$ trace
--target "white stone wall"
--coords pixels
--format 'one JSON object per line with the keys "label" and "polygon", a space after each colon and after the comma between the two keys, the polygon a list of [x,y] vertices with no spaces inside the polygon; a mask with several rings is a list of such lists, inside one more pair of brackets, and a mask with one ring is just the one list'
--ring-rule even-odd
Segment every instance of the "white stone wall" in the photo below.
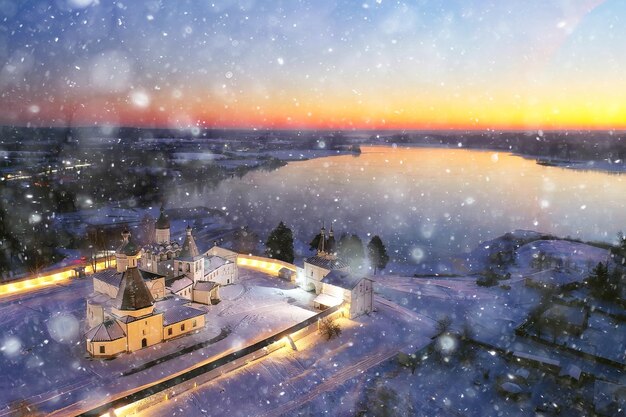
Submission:
{"label": "white stone wall", "polygon": [[330,271],[327,269],[316,266],[306,262],[304,263],[305,285],[305,290],[307,286],[308,287],[314,286],[316,294],[319,294],[322,290],[322,286],[321,281]]}
{"label": "white stone wall", "polygon": [[155,237],[156,243],[160,244],[162,243],[166,243],[170,242],[170,230],[169,228],[167,229],[155,229]]}
{"label": "white stone wall", "polygon": [[353,318],[371,312],[373,308],[373,290],[372,281],[368,279],[363,279],[351,292],[350,301],[349,318]]}
{"label": "white stone wall", "polygon": [[239,282],[239,277],[237,265],[233,263],[227,263],[217,268],[213,271],[207,273],[204,278],[205,281],[211,281],[216,282],[223,286],[225,285],[237,283]]}

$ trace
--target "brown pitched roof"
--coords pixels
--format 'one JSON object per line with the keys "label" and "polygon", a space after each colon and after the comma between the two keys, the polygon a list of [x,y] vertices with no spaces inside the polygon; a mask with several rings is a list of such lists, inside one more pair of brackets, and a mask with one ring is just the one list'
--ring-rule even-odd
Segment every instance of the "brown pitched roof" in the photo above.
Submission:
{"label": "brown pitched roof", "polygon": [[170,224],[169,219],[167,215],[165,215],[164,209],[163,205],[160,210],[160,215],[158,219],[155,224],[155,228],[158,229],[168,229],[170,228]]}
{"label": "brown pitched roof", "polygon": [[188,226],[186,230],[186,236],[183,244],[182,249],[176,259],[186,261],[191,261],[196,259],[200,254],[194,239],[191,232],[191,228]]}
{"label": "brown pitched roof", "polygon": [[123,274],[119,290],[115,302],[115,307],[121,310],[139,310],[154,305],[154,300],[141,275],[137,267],[133,267],[127,269]]}

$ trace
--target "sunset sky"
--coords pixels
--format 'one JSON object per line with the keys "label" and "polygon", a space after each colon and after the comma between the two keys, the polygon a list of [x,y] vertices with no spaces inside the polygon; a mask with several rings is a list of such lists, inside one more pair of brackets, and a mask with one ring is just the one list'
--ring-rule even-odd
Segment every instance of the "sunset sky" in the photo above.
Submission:
{"label": "sunset sky", "polygon": [[626,128],[626,0],[425,0],[405,2],[382,0],[344,1],[246,0],[242,1],[76,0],[0,0],[0,124],[43,125],[209,126],[221,127],[445,129]]}

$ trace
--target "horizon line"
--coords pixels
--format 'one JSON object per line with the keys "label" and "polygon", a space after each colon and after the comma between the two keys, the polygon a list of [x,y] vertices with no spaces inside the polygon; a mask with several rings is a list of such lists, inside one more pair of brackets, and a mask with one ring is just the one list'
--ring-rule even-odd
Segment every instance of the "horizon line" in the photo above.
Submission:
{"label": "horizon line", "polygon": [[229,131],[254,131],[261,132],[266,131],[301,132],[397,132],[416,133],[420,132],[445,133],[471,132],[476,133],[529,133],[533,132],[556,133],[580,133],[584,132],[597,133],[626,133],[626,127],[573,127],[553,128],[533,127],[523,128],[519,127],[503,128],[493,128],[489,127],[481,128],[460,127],[418,128],[389,127],[375,128],[366,128],[346,127],[342,128],[320,127],[305,127],[301,128],[293,127],[265,127],[223,126],[204,127],[198,126],[181,127],[171,126],[112,125],[108,124],[78,125],[74,126],[60,125],[42,125],[34,126],[26,124],[0,124],[0,129],[10,128],[33,129],[125,129],[152,130],[168,130],[189,131],[195,128],[201,131],[214,131],[218,130]]}

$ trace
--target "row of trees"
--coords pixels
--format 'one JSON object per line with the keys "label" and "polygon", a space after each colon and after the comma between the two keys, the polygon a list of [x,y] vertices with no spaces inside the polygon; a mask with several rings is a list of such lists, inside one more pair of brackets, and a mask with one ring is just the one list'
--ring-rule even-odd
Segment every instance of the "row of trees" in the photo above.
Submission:
{"label": "row of trees", "polygon": [[[373,236],[365,248],[358,234],[343,234],[340,238],[337,244],[337,256],[349,264],[353,269],[357,269],[361,268],[366,256],[369,260],[374,270],[374,274],[385,268],[389,260],[385,246],[379,236]],[[282,260],[286,262],[292,263],[294,259],[293,234],[291,230],[281,221],[277,227],[270,233],[265,244],[266,248],[266,255],[271,258]],[[310,243],[310,249],[313,250],[317,249],[321,234],[317,234]]]}
{"label": "row of trees", "polygon": [[621,298],[621,293],[623,288],[626,284],[626,237],[621,231],[617,235],[618,241],[617,245],[611,248],[610,252],[612,263],[608,259],[605,263],[599,262],[593,269],[585,281],[585,283],[594,297],[609,301],[615,301]]}

